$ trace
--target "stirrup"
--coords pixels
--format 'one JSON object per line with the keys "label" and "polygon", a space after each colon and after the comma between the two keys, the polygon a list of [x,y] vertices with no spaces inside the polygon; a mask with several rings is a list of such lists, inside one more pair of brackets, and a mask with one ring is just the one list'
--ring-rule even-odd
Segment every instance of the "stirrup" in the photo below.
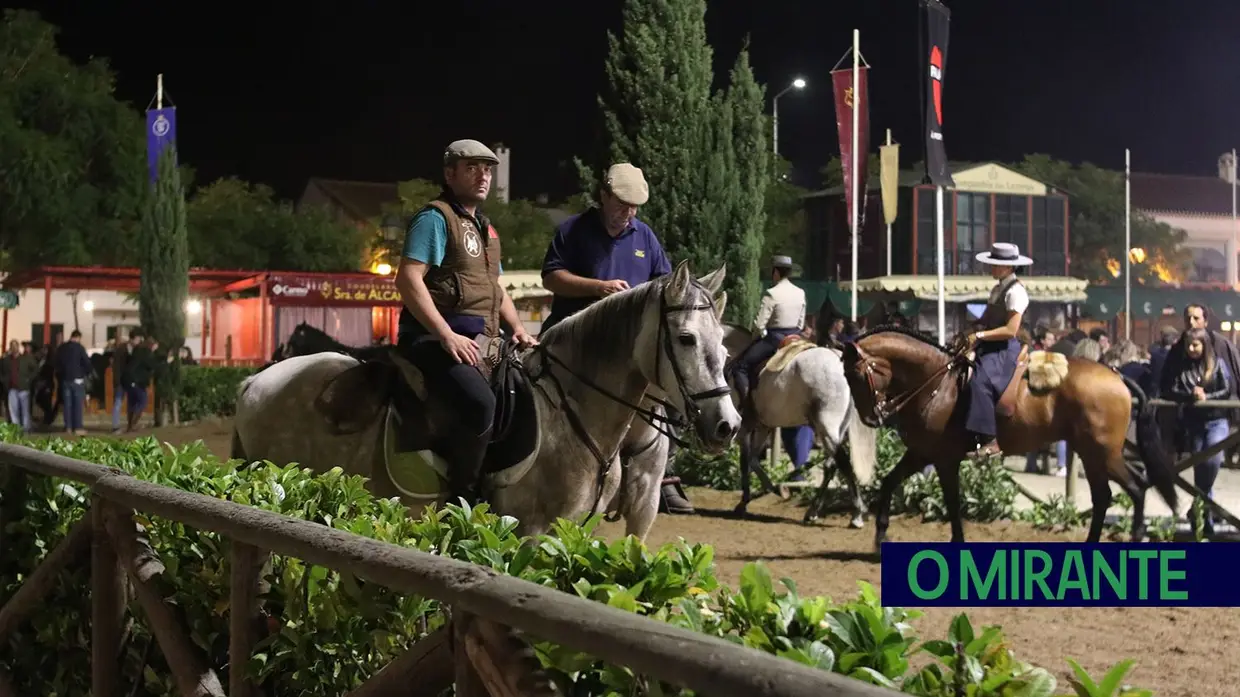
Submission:
{"label": "stirrup", "polygon": [[996,439],[978,447],[967,455],[968,458],[978,461],[984,460],[998,456],[1002,457],[1003,453]]}

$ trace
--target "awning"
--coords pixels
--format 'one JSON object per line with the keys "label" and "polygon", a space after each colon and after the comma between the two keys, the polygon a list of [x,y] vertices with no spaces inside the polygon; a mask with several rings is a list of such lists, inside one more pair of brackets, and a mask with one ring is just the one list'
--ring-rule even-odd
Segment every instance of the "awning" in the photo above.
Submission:
{"label": "awning", "polygon": [[[1135,286],[1131,290],[1134,319],[1147,319],[1165,316],[1179,316],[1188,304],[1200,304],[1210,309],[1210,315],[1220,321],[1240,319],[1240,293],[1229,289],[1158,287]],[[1084,313],[1094,319],[1108,320],[1120,314],[1124,308],[1124,288],[1113,286],[1091,286],[1087,292],[1088,297],[1082,308]]]}
{"label": "awning", "polygon": [[[1050,303],[1073,303],[1086,301],[1088,281],[1072,277],[1054,276],[1022,276],[1021,281],[1027,289],[1031,301]],[[858,280],[858,293],[882,293],[909,296],[921,300],[938,300],[938,282],[936,276],[916,275],[894,275]],[[991,276],[971,275],[947,275],[944,279],[944,292],[946,301],[954,303],[975,302],[985,302],[997,283]],[[840,291],[846,295],[851,293],[851,282],[843,281],[838,284]]]}
{"label": "awning", "polygon": [[514,300],[533,298],[550,298],[552,293],[543,287],[541,271],[515,271],[501,274],[500,282],[507,291],[510,298]]}

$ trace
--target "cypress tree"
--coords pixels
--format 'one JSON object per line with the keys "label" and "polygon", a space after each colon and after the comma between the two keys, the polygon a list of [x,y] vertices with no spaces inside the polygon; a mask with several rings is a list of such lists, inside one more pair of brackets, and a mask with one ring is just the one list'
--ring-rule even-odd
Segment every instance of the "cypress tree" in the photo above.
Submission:
{"label": "cypress tree", "polygon": [[153,190],[149,193],[143,210],[139,300],[140,319],[149,336],[159,342],[161,355],[168,353],[177,357],[171,366],[161,360],[156,375],[156,423],[163,423],[163,405],[172,404],[179,392],[179,350],[185,339],[185,308],[188,297],[188,252],[185,200],[174,149],[170,147],[161,152],[158,163],[158,174]]}
{"label": "cypress tree", "polygon": [[706,40],[705,0],[627,0],[623,12],[623,27],[620,37],[608,33],[609,54],[605,65],[609,88],[600,98],[610,151],[591,170],[577,163],[587,192],[596,190],[599,172],[612,162],[627,161],[642,169],[651,187],[650,199],[638,215],[654,229],[672,260],[688,259],[696,273],[706,273],[721,261],[721,244],[711,224],[711,202],[704,196],[716,109],[712,96],[712,51]]}
{"label": "cypress tree", "polygon": [[725,283],[728,294],[728,314],[733,320],[747,325],[755,314],[760,300],[763,262],[760,257],[764,245],[766,216],[765,205],[772,174],[772,155],[768,136],[770,124],[764,111],[765,101],[764,89],[755,79],[746,49],[742,50],[731,73],[724,113],[729,117],[727,124],[721,124],[723,137],[730,141],[727,146],[732,158],[729,209],[730,220],[723,228],[725,258],[728,270]]}

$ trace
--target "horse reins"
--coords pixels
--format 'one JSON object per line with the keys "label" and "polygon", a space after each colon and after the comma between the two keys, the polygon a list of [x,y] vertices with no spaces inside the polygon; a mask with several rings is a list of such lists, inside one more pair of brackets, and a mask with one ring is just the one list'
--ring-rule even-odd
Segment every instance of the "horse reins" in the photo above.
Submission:
{"label": "horse reins", "polygon": [[875,403],[875,411],[880,425],[884,425],[893,416],[897,414],[928,387],[933,383],[935,387],[931,394],[931,399],[936,395],[943,378],[957,365],[963,354],[957,354],[951,356],[946,363],[915,388],[904,392],[891,399],[887,398],[885,391],[878,389],[874,382],[875,365],[873,359],[867,356],[863,360],[863,369]]}
{"label": "horse reins", "polygon": [[[660,346],[671,364],[674,378],[688,414],[683,416],[666,400],[646,394],[645,398],[658,403],[671,413],[678,413],[676,417],[660,414],[632,403],[577,372],[542,345],[536,346],[535,351],[570,374],[581,383],[617,403],[633,410],[636,414],[662,434],[667,435],[683,447],[684,443],[670,432],[662,429],[655,422],[661,422],[670,427],[685,428],[691,420],[700,414],[699,401],[732,393],[726,384],[691,394],[685,384],[685,379],[672,349],[668,318],[674,312],[714,311],[715,305],[707,292],[708,303],[669,305],[660,291],[660,319],[656,344]],[[604,456],[575,409],[570,404],[565,390],[559,378],[545,369],[529,377],[532,385],[545,375],[549,376],[560,397],[561,408],[565,411],[571,426],[578,437],[585,444],[599,464],[595,501],[592,510],[596,510],[600,504],[614,454],[610,457]],[[604,516],[609,523],[618,520],[624,503],[622,486],[620,493],[622,502],[616,508],[614,517],[609,513]],[[661,360],[655,359],[655,383],[662,388],[661,373]],[[638,454],[652,447],[657,440],[657,436],[633,454]],[[693,287],[705,290],[695,279],[691,279]]]}

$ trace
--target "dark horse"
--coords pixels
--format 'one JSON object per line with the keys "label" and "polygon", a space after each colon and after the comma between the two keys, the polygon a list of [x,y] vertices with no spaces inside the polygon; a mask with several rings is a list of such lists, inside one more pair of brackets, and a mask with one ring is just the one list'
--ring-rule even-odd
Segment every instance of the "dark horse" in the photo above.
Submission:
{"label": "dark horse", "polygon": [[[1082,458],[1094,505],[1087,542],[1098,542],[1112,497],[1108,479],[1117,481],[1134,502],[1132,536],[1139,541],[1145,536],[1144,503],[1145,490],[1153,485],[1174,512],[1177,504],[1174,464],[1162,446],[1154,411],[1142,390],[1132,381],[1098,362],[1035,351],[1029,358],[1027,380],[1018,368],[1016,382],[1000,401],[997,425],[998,443],[1005,453],[1025,453],[1062,439]],[[843,356],[844,369],[860,418],[874,428],[891,418],[908,451],[882,482],[876,514],[876,552],[886,537],[892,492],[907,476],[933,463],[940,477],[954,542],[963,542],[958,469],[972,442],[964,426],[969,362],[963,349],[947,349],[923,334],[904,327],[879,326],[845,345]],[[1145,465],[1145,474],[1131,472],[1124,459],[1124,446],[1136,396],[1136,431],[1138,451]]]}
{"label": "dark horse", "polygon": [[276,348],[269,363],[264,368],[286,358],[317,353],[330,352],[344,353],[362,361],[383,357],[391,349],[390,345],[355,347],[348,346],[337,341],[325,332],[309,324],[303,322],[297,325],[287,341]]}

